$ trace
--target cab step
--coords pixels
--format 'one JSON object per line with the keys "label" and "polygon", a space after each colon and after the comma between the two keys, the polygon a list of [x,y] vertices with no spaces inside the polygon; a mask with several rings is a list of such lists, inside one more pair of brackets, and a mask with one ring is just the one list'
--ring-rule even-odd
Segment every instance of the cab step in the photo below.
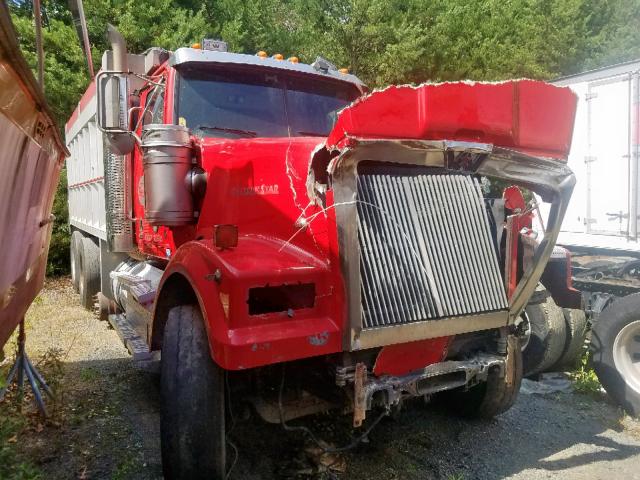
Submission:
{"label": "cab step", "polygon": [[112,314],[108,316],[108,320],[131,355],[135,367],[146,371],[159,372],[160,351],[150,351],[149,347],[145,339],[140,336],[134,327],[123,314]]}

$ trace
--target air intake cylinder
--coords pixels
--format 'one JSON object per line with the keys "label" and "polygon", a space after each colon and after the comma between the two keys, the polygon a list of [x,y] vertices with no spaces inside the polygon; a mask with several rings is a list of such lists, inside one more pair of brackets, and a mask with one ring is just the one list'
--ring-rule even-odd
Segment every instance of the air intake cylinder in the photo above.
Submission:
{"label": "air intake cylinder", "polygon": [[177,226],[193,223],[195,219],[193,198],[191,186],[193,159],[191,144],[188,129],[180,125],[158,124],[149,124],[144,127],[142,134],[142,141],[144,176],[145,219],[152,225]]}

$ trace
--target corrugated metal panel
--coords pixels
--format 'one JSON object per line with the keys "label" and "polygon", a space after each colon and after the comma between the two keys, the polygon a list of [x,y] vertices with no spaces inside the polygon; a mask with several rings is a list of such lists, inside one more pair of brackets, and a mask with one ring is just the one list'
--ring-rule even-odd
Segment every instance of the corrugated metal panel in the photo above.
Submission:
{"label": "corrugated metal panel", "polygon": [[358,175],[358,234],[360,245],[361,294],[363,327],[368,328],[506,309],[507,302],[483,196],[477,180],[469,176],[454,174],[436,174],[424,169],[420,171],[401,169],[387,171],[372,170]]}

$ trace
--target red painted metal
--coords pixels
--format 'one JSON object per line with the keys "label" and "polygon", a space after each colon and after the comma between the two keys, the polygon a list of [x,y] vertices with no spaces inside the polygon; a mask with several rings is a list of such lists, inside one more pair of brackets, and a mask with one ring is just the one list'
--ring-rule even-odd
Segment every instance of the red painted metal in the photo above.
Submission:
{"label": "red painted metal", "polygon": [[561,88],[530,80],[518,80],[498,83],[461,82],[421,85],[417,87],[407,86],[392,86],[364,97],[342,112],[326,144],[337,147],[349,137],[366,138],[443,139],[489,143],[541,156],[566,160],[570,148],[577,98],[568,88]]}
{"label": "red painted metal", "polygon": [[515,211],[524,212],[526,209],[526,202],[522,193],[519,187],[515,186],[510,186],[504,189],[503,198],[505,203],[505,207],[510,210]]}
{"label": "red painted metal", "polygon": [[100,176],[84,181],[69,185],[68,186],[69,189],[87,185],[94,183],[98,183],[99,182],[104,181],[104,176]]}
{"label": "red painted metal", "polygon": [[389,375],[401,376],[441,361],[445,359],[448,346],[452,337],[441,337],[437,338],[424,340],[402,344],[389,345],[382,348],[377,356],[373,371],[376,376]]}
{"label": "red painted metal", "polygon": [[[210,238],[185,243],[177,251],[163,276],[163,284],[174,275],[181,275],[189,281],[196,292],[206,323],[214,360],[224,368],[234,370],[338,352],[342,349],[342,327],[340,309],[344,302],[340,284],[333,284],[332,266],[292,245],[284,246],[282,240],[256,235],[240,236],[237,249],[217,249]],[[314,307],[294,311],[293,315],[283,312],[250,316],[246,305],[248,288],[271,285],[298,283],[312,282],[316,284],[316,301]],[[215,271],[220,271],[220,281],[215,280]]]}
{"label": "red painted metal", "polygon": [[72,125],[76,122],[80,114],[86,107],[89,103],[95,97],[96,93],[96,83],[93,79],[89,84],[87,89],[81,98],[77,106],[74,110],[71,116],[65,125],[65,132],[67,132],[71,129]]}
{"label": "red painted metal", "polygon": [[512,212],[511,219],[511,257],[509,261],[508,267],[510,271],[509,280],[507,287],[507,296],[509,299],[514,292],[519,281],[518,274],[519,241],[522,230],[531,231],[533,220],[533,212],[527,209],[527,205],[523,194],[521,190],[518,186],[508,186],[503,193],[503,198],[505,203],[505,207]]}

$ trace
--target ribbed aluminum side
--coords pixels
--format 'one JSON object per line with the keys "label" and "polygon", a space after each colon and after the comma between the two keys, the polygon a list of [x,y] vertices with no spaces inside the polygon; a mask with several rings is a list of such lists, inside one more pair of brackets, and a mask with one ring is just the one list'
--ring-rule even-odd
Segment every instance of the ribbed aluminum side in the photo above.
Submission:
{"label": "ribbed aluminum side", "polygon": [[357,175],[357,189],[358,235],[360,247],[361,296],[363,328],[368,328],[506,309],[507,302],[484,200],[478,181],[470,176],[456,174],[420,173],[428,170],[404,169],[399,168],[389,171],[375,170]]}

